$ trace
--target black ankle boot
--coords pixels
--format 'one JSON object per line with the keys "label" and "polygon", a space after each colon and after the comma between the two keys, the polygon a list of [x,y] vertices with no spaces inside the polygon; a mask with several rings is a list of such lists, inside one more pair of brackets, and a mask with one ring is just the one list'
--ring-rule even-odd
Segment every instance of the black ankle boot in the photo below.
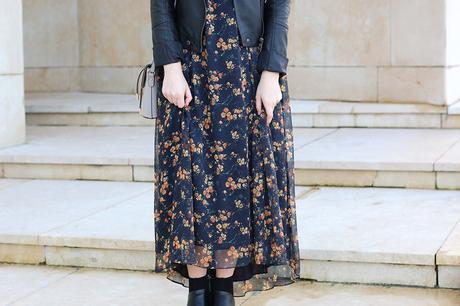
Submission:
{"label": "black ankle boot", "polygon": [[221,290],[213,290],[212,293],[212,306],[235,306],[235,300],[233,294],[229,292]]}
{"label": "black ankle boot", "polygon": [[209,295],[210,293],[208,289],[198,289],[193,291],[189,291],[188,296],[187,306],[211,306],[209,303]]}
{"label": "black ankle boot", "polygon": [[235,306],[235,300],[233,294],[233,276],[226,278],[211,278],[211,286],[212,306]]}
{"label": "black ankle boot", "polygon": [[189,290],[188,297],[187,306],[211,306],[210,301],[210,285],[208,275],[203,276],[205,277],[197,278],[189,278]]}

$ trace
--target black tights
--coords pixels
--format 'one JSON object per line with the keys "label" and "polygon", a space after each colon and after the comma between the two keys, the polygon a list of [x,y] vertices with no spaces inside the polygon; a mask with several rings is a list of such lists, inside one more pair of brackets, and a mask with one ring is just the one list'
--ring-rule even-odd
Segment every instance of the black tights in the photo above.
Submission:
{"label": "black tights", "polygon": [[195,278],[189,277],[189,291],[192,291],[200,289],[207,289],[225,291],[233,294],[233,276],[228,277],[224,278],[218,277],[211,277],[207,274],[202,277]]}

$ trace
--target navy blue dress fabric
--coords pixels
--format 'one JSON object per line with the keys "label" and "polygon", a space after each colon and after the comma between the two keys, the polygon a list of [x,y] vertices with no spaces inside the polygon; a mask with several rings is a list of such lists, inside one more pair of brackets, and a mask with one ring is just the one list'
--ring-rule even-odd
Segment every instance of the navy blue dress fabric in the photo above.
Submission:
{"label": "navy blue dress fabric", "polygon": [[203,52],[195,52],[187,45],[183,47],[182,70],[194,97],[189,106],[180,108],[166,100],[161,92],[163,78],[162,70],[156,75],[158,87],[158,117],[155,124],[154,183],[155,190],[154,207],[156,272],[167,272],[167,278],[188,287],[187,263],[207,268],[210,274],[215,273],[215,268],[234,268],[234,296],[240,296],[249,291],[270,289],[275,286],[289,284],[299,277],[300,263],[297,232],[294,181],[294,150],[290,103],[286,75],[279,78],[279,85],[282,91],[282,100],[276,105],[272,122],[267,127],[265,111],[257,115],[255,104],[255,95],[260,76],[255,66],[262,46],[248,47],[243,46],[239,34],[232,0],[207,0],[205,25],[203,35]]}

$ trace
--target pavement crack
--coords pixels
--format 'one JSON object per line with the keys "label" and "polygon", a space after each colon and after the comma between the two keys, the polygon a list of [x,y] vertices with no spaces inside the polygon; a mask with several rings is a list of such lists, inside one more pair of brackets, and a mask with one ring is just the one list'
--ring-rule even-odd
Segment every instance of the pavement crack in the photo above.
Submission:
{"label": "pavement crack", "polygon": [[456,145],[460,143],[460,136],[459,139],[458,139],[451,144],[439,157],[437,157],[433,163],[432,168],[433,166],[432,171],[435,172],[436,172],[435,166],[439,160],[443,157]]}
{"label": "pavement crack", "polygon": [[13,301],[5,305],[6,306],[11,306],[18,302],[27,298],[35,294],[39,291],[44,289],[52,285],[53,285],[59,281],[61,281],[66,278],[75,273],[79,271],[79,268],[74,268],[74,270],[69,273],[68,273],[63,276],[51,281],[48,283],[44,285],[33,290],[27,294],[21,297],[20,297]]}

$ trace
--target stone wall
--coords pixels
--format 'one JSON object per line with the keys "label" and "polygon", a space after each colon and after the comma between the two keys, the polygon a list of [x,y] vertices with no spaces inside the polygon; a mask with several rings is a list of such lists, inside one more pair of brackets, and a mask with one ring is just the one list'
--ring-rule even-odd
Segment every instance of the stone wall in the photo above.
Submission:
{"label": "stone wall", "polygon": [[294,88],[294,95],[299,98],[384,102],[415,102],[437,104],[450,104],[460,98],[459,86],[454,85],[460,83],[458,60],[460,55],[459,48],[458,22],[460,13],[459,1],[455,0],[294,0],[290,36],[291,82]]}
{"label": "stone wall", "polygon": [[[292,0],[290,23],[289,52],[290,63],[289,70],[291,97],[299,99],[312,99],[350,101],[391,102],[406,102],[440,104],[451,104],[460,98],[460,86],[456,86],[460,79],[460,40],[458,35],[460,11],[458,0]],[[50,91],[77,90],[103,92],[133,92],[133,79],[139,67],[151,57],[151,38],[148,0],[24,0],[26,44],[26,87],[28,91]]]}
{"label": "stone wall", "polygon": [[79,91],[131,93],[134,89],[134,81],[140,66],[148,62],[152,52],[149,5],[149,0],[24,0],[24,9],[26,84],[26,91]]}
{"label": "stone wall", "polygon": [[0,99],[0,148],[1,148],[25,142],[25,128],[23,72],[24,68],[23,59],[22,26],[22,9],[21,0],[0,0]]}
{"label": "stone wall", "polygon": [[23,0],[24,12],[24,29],[25,77],[26,91],[68,91],[79,90],[79,43],[77,3],[75,0]]}

